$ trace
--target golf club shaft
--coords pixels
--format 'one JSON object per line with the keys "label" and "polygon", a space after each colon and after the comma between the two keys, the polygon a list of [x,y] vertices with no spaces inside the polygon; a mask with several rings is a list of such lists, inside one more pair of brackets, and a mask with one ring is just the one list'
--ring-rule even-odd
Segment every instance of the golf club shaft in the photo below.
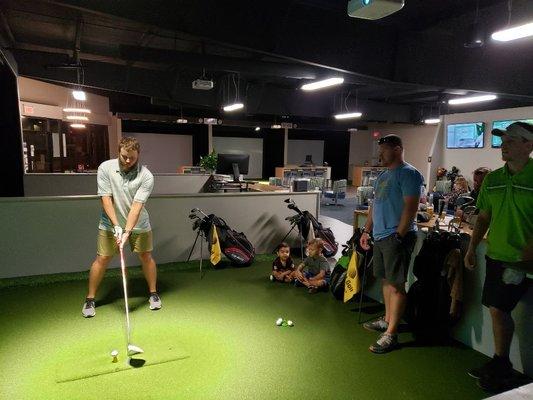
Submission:
{"label": "golf club shaft", "polygon": [[126,275],[126,271],[124,257],[123,247],[119,245],[120,255],[121,267],[124,298],[126,314],[126,330],[127,344],[130,345],[130,326],[129,309],[127,289]]}

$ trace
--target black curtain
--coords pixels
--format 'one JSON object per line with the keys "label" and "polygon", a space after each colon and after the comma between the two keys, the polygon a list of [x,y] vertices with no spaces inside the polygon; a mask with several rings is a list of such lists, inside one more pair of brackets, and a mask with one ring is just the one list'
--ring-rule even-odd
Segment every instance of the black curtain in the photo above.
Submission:
{"label": "black curtain", "polygon": [[3,181],[0,187],[0,197],[19,197],[24,196],[23,178],[24,172],[22,150],[22,136],[20,120],[19,104],[17,84],[17,78],[14,72],[10,69],[0,52],[0,94],[3,106],[0,109],[0,170],[3,171]]}

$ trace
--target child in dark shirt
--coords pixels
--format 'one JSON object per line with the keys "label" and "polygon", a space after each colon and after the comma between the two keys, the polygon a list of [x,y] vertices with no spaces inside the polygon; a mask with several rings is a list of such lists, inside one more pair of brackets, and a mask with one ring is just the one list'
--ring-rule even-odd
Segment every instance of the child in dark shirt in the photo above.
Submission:
{"label": "child in dark shirt", "polygon": [[292,282],[294,278],[294,265],[293,261],[290,256],[290,248],[288,244],[283,242],[278,246],[277,253],[278,257],[274,260],[272,268],[272,273],[270,276],[270,281],[288,282]]}

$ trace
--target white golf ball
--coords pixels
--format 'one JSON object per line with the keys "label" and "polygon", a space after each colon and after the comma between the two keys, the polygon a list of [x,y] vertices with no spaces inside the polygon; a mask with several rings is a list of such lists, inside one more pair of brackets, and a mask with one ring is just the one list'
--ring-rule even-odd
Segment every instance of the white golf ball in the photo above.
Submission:
{"label": "white golf ball", "polygon": [[293,321],[289,320],[287,321],[287,325],[293,327],[291,326],[295,326],[294,325]]}
{"label": "white golf ball", "polygon": [[119,353],[118,350],[112,350],[111,355],[113,357],[117,357]]}
{"label": "white golf ball", "polygon": [[281,326],[283,322],[283,319],[282,318],[278,318],[276,321],[276,325],[279,326]]}

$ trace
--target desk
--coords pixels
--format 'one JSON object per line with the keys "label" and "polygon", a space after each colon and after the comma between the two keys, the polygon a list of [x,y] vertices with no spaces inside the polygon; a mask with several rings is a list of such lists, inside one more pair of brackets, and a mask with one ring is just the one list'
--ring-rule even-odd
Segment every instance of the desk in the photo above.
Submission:
{"label": "desk", "polygon": [[[368,214],[368,210],[354,210],[354,222],[353,226],[354,230],[360,227],[359,220],[361,217],[365,217],[365,221]],[[418,228],[422,230],[429,230],[434,228],[437,217],[436,213],[428,222],[417,222]],[[462,222],[460,230],[461,233],[466,233],[472,235],[473,230],[467,222]],[[451,222],[452,217],[446,217],[444,222],[440,222],[440,227],[448,231],[448,224],[450,220]]]}

